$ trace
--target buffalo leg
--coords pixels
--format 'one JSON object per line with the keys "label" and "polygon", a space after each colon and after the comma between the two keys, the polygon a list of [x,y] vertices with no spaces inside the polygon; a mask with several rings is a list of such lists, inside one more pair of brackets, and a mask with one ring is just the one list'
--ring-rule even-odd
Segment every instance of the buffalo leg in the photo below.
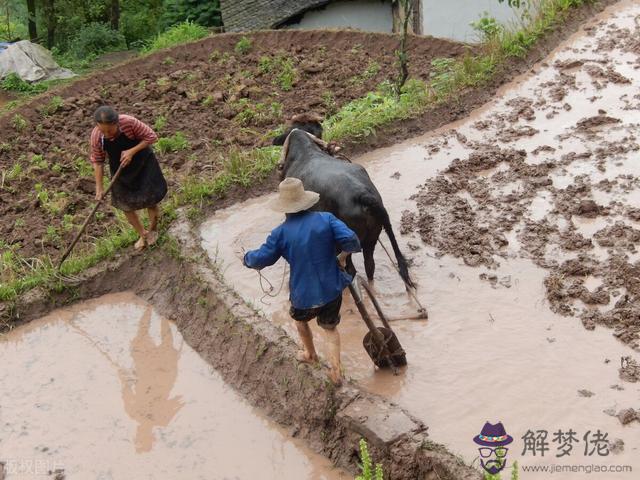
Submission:
{"label": "buffalo leg", "polygon": [[376,244],[375,242],[371,244],[365,244],[362,246],[363,250],[364,263],[366,275],[369,282],[372,282],[373,280],[375,269],[374,252]]}
{"label": "buffalo leg", "polygon": [[353,263],[352,256],[353,255],[349,254],[346,259],[345,265],[345,269],[347,273],[353,277],[356,275],[357,271],[354,264]]}

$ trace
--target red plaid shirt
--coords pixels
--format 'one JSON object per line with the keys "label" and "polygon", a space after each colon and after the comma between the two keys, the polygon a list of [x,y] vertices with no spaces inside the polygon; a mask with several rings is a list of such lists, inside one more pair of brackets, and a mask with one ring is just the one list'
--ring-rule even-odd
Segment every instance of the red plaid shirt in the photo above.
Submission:
{"label": "red plaid shirt", "polygon": [[[118,121],[119,132],[131,139],[145,141],[150,144],[156,142],[158,138],[157,134],[147,125],[134,117],[133,116],[121,114]],[[103,163],[105,159],[106,154],[103,148],[103,144],[104,136],[97,126],[92,131],[90,139],[91,148],[90,161],[93,163]],[[114,140],[112,138],[108,140]]]}

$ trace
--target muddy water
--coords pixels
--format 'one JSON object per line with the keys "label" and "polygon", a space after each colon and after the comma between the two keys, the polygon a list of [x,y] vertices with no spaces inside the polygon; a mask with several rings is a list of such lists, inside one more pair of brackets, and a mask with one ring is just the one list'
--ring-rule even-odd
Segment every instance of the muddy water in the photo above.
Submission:
{"label": "muddy water", "polygon": [[6,462],[7,480],[46,478],[49,470],[63,469],[67,479],[242,479],[265,478],[336,479],[350,477],[332,468],[327,460],[307,450],[300,442],[272,424],[234,392],[183,340],[175,325],[157,314],[152,307],[131,293],[109,295],[66,309],[56,311],[46,317],[11,332],[0,339],[2,366],[0,370],[2,439],[0,445],[0,461]]}
{"label": "muddy water", "polygon": [[[578,319],[557,315],[550,309],[543,281],[549,272],[535,265],[519,239],[525,221],[551,223],[562,231],[572,226],[588,237],[617,221],[633,223],[614,208],[609,215],[590,218],[560,212],[550,189],[540,188],[532,196],[520,221],[504,234],[510,243],[496,256],[497,268],[469,267],[462,260],[425,245],[416,233],[400,236],[401,248],[413,259],[412,273],[419,283],[419,300],[429,308],[429,321],[398,321],[393,324],[410,361],[407,369],[398,376],[374,370],[360,343],[365,330],[347,293],[341,326],[345,373],[368,389],[394,399],[426,422],[434,439],[477,465],[478,450],[472,440],[486,421],[502,421],[513,438],[508,458],[527,466],[574,465],[577,473],[557,472],[551,478],[635,479],[640,471],[640,422],[623,426],[613,414],[626,407],[640,408],[640,383],[622,383],[617,374],[621,356],[638,356],[630,347],[619,342],[606,327],[586,331]],[[426,180],[442,173],[454,159],[466,159],[479,142],[525,150],[530,166],[550,161],[558,165],[549,174],[553,188],[566,188],[583,174],[593,186],[604,179],[618,182],[610,192],[593,189],[594,200],[607,206],[611,201],[638,207],[639,188],[624,189],[625,175],[638,176],[638,154],[635,150],[604,156],[604,172],[596,155],[574,161],[560,160],[565,153],[580,154],[619,140],[632,142],[640,120],[637,103],[638,55],[618,48],[601,48],[621,28],[633,30],[640,11],[638,2],[624,1],[609,9],[555,51],[529,74],[515,80],[492,102],[465,119],[430,134],[359,157],[383,196],[398,233],[403,210],[416,211],[416,202],[409,197]],[[270,295],[263,293],[256,272],[241,267],[242,250],[257,247],[283,218],[265,209],[266,196],[218,213],[201,228],[203,244],[220,266],[228,283],[296,339],[295,331],[287,314],[287,286],[278,291],[286,272],[283,261],[263,272],[274,287]],[[382,249],[376,250],[376,289],[385,309],[393,316],[409,316],[416,311]],[[501,183],[493,180],[503,166],[475,173],[478,181],[491,181],[489,197],[479,201],[467,192],[460,193],[478,213],[479,222],[494,226],[499,207],[493,200],[506,192],[526,193],[521,179]],[[597,431],[624,442],[624,451],[613,456],[585,455],[585,440],[592,440]],[[526,431],[548,431],[546,456],[524,452]],[[559,459],[558,443],[553,443],[554,432],[573,430],[578,440],[570,454]],[[579,132],[575,127],[581,119],[605,114],[621,121]],[[585,65],[610,67],[631,82],[607,82],[589,72]],[[563,89],[561,101],[551,101],[551,88],[562,86],[569,61],[582,60],[582,65],[570,68],[576,84]],[[529,119],[505,119],[517,98],[532,99]],[[550,242],[542,252],[547,260],[563,260],[577,256]],[[635,471],[586,474],[591,465],[628,465]],[[536,129],[531,135],[503,135],[510,126]],[[605,260],[611,252],[594,244],[591,254]],[[584,283],[590,291],[602,284],[601,277],[589,277]],[[550,478],[550,474],[521,472],[521,478]],[[623,288],[610,300],[609,309],[624,292]],[[435,219],[442,213],[434,206]]]}

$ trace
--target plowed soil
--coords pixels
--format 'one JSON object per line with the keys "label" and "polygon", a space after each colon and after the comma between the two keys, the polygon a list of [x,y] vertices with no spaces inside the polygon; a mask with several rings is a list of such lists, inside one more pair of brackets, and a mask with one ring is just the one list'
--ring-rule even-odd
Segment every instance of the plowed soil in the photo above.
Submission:
{"label": "plowed soil", "polygon": [[[4,172],[4,180],[0,189],[0,238],[26,258],[46,254],[55,257],[71,238],[93,204],[94,182],[88,159],[88,143],[94,109],[101,104],[111,104],[121,112],[134,115],[153,126],[159,117],[166,117],[166,125],[157,132],[162,136],[183,132],[191,145],[188,149],[159,156],[171,189],[175,191],[186,174],[212,177],[221,169],[223,156],[232,146],[246,149],[269,144],[272,132],[294,114],[312,110],[324,115],[332,113],[346,103],[365,94],[393,74],[397,39],[391,35],[350,32],[312,32],[278,31],[254,34],[250,51],[243,54],[234,50],[241,36],[226,34],[122,64],[44,96],[0,118],[0,172]],[[453,42],[425,37],[412,39],[410,47],[412,77],[427,79],[432,58],[459,56],[468,48]],[[100,236],[115,220],[112,209],[105,209],[106,217],[89,225],[85,240]],[[281,77],[284,61],[291,61],[291,87]],[[58,95],[63,102],[51,100]]]}

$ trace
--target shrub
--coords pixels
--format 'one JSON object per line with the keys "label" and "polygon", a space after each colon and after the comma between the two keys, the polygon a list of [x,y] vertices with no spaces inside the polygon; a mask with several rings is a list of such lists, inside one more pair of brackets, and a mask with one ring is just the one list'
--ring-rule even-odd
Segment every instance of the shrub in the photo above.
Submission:
{"label": "shrub", "polygon": [[186,21],[175,25],[159,35],[151,42],[149,46],[144,49],[145,52],[150,52],[197,40],[208,35],[207,28],[189,21]]}
{"label": "shrub", "polygon": [[37,83],[31,84],[21,79],[16,73],[12,72],[4,78],[0,84],[0,88],[4,90],[23,93],[34,94],[41,93],[47,90],[47,84],[41,83]]}
{"label": "shrub", "polygon": [[251,50],[252,44],[251,40],[244,36],[236,43],[235,48],[236,53],[243,55],[247,53]]}
{"label": "shrub", "polygon": [[74,38],[71,43],[70,48],[71,53],[77,58],[82,58],[110,51],[126,49],[126,42],[124,37],[120,32],[112,30],[107,24],[94,22],[83,27]]}

